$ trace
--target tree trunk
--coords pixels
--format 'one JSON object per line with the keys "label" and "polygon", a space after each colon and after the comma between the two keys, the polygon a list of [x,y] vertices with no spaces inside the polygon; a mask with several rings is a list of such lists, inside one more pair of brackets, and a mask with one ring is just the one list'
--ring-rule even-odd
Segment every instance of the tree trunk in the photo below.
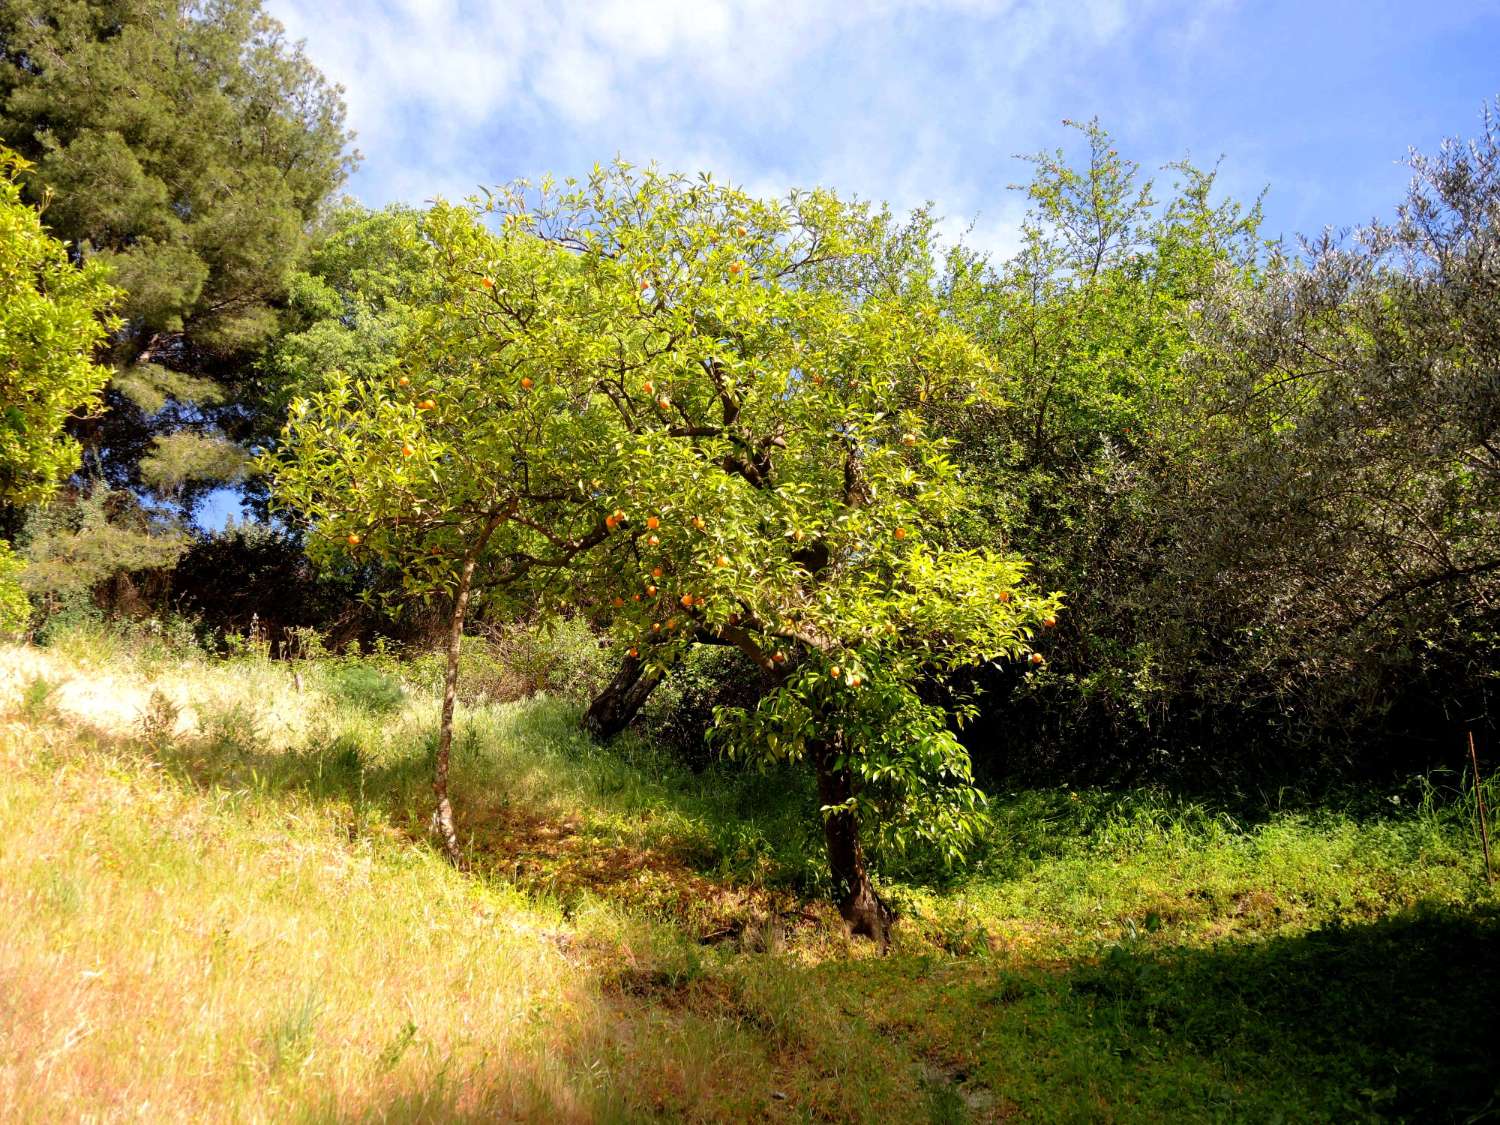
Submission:
{"label": "tree trunk", "polygon": [[583,728],[594,738],[602,741],[619,733],[632,721],[664,676],[659,670],[646,668],[640,658],[626,656],[610,683],[591,702],[583,717]]}
{"label": "tree trunk", "polygon": [[437,802],[435,821],[446,857],[454,866],[462,868],[463,862],[456,834],[448,787],[456,693],[460,664],[460,654],[464,620],[475,562],[471,556],[464,562],[449,624],[443,700],[433,786]]}
{"label": "tree trunk", "polygon": [[456,867],[461,869],[465,866],[458,842],[448,788],[457,682],[459,675],[460,653],[466,611],[477,561],[503,516],[497,513],[490,516],[478,539],[464,557],[449,624],[443,700],[433,786],[437,804],[434,818],[446,858]]}
{"label": "tree trunk", "polygon": [[[876,941],[884,948],[889,942],[888,930],[892,917],[890,910],[878,897],[870,880],[859,834],[858,819],[847,808],[824,815],[824,832],[836,900],[852,934]],[[847,766],[837,765],[838,749],[827,743],[817,743],[810,748],[817,775],[820,804],[825,807],[843,805],[853,794],[852,778]]]}

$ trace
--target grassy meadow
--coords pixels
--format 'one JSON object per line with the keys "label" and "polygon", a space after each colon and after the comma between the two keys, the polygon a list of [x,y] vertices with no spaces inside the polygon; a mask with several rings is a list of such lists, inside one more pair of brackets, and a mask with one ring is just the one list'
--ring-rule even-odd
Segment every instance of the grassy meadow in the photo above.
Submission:
{"label": "grassy meadow", "polygon": [[821,860],[806,780],[715,764],[695,773],[639,735],[596,747],[577,731],[577,704],[553,697],[466,706],[460,717],[453,786],[472,872],[446,866],[427,835],[436,710],[432,666],[378,658],[276,664],[252,653],[228,660],[96,632],[0,652],[0,1116],[7,1120],[488,1121],[786,1120],[815,1121],[1480,1120],[1500,1114],[1500,901],[1483,879],[1471,787],[1457,777],[1425,779],[1350,807],[1271,798],[1223,809],[1154,792],[1034,791],[995,794],[995,829],[971,868],[957,874],[886,856],[883,888],[902,915],[889,953],[849,938],[820,894]]}

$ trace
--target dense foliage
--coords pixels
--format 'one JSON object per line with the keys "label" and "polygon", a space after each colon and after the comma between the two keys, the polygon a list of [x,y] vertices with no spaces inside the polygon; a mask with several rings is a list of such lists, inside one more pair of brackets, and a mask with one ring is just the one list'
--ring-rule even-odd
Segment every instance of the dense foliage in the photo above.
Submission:
{"label": "dense foliage", "polygon": [[981,733],[976,749],[992,768],[1111,777],[1122,773],[1214,783],[1453,761],[1465,727],[1492,725],[1496,584],[1496,247],[1500,202],[1495,122],[1487,117],[1481,138],[1414,161],[1415,183],[1395,222],[1289,249],[1257,240],[1258,213],[1211,201],[1213,177],[1183,165],[1164,204],[1096,126],[1085,127],[1090,157],[1078,171],[1053,156],[1040,160],[1026,248],[1005,266],[957,274],[952,304],[994,348],[1010,380],[1004,405],[954,420],[965,468],[994,482],[989,526],[1034,559],[1046,581],[1072,592],[1057,658],[1024,699]]}
{"label": "dense foliage", "polygon": [[[112,323],[105,312],[115,296],[100,265],[92,263],[80,268],[69,259],[68,247],[46,230],[36,209],[23,202],[16,176],[29,168],[24,160],[0,146],[0,412],[0,513],[49,500],[60,480],[78,465],[79,447],[62,430],[66,418],[96,406],[107,372],[93,362],[93,351]],[[8,543],[0,537],[0,632],[9,633],[25,622],[24,600],[16,597],[15,565]]]}
{"label": "dense foliage", "polygon": [[207,490],[244,474],[243,441],[256,433],[260,394],[250,361],[278,328],[278,310],[305,239],[306,228],[350,166],[339,90],[330,87],[255,0],[130,0],[126,2],[5,0],[0,5],[0,137],[33,163],[23,179],[28,200],[47,203],[48,225],[91,262],[109,266],[123,291],[121,324],[106,349],[113,374],[106,411],[74,429],[90,450],[90,470],[115,488],[149,488],[186,508]]}

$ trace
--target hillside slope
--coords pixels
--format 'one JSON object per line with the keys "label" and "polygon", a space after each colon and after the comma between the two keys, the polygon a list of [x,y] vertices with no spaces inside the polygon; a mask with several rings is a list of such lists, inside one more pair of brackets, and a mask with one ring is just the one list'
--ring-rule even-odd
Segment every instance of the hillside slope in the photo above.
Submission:
{"label": "hillside slope", "polygon": [[472,708],[463,715],[455,784],[475,872],[461,875],[439,860],[424,832],[434,701],[390,666],[333,661],[300,670],[259,660],[217,661],[95,641],[88,646],[0,649],[0,1110],[6,1120],[748,1120],[1146,1120],[1467,1116],[1496,1104],[1500,913],[1478,870],[1458,811],[1367,821],[1336,814],[1282,814],[1254,826],[1113,794],[1015,794],[996,803],[997,834],[977,873],[959,884],[888,886],[905,915],[889,957],[847,940],[817,896],[802,807],[788,780],[689,774],[638,740],[601,750],[577,735],[574,709],[554,699]]}

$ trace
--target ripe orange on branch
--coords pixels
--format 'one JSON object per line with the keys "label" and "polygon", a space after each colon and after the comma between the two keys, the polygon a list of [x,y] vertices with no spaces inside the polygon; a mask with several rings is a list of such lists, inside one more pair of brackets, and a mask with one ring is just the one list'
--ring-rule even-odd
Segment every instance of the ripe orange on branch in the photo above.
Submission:
{"label": "ripe orange on branch", "polygon": [[651,530],[655,530],[659,528],[660,524],[658,517],[652,516],[647,518],[646,523],[647,528]]}
{"label": "ripe orange on branch", "polygon": [[350,533],[347,537],[347,541],[350,546],[358,546],[361,541],[361,537],[355,533]]}

